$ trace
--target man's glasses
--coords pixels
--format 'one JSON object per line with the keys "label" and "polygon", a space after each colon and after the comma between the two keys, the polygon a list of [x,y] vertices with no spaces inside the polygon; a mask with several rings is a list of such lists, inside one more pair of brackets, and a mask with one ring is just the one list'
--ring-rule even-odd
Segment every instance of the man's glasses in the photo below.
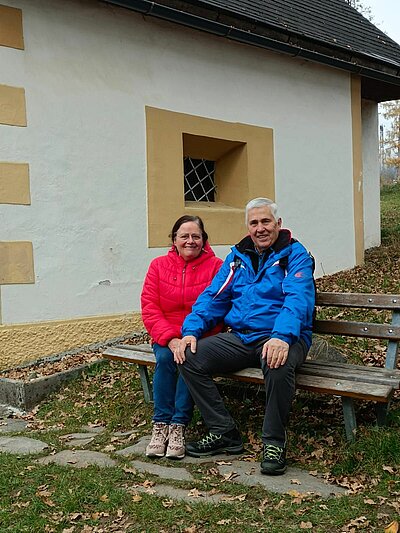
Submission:
{"label": "man's glasses", "polygon": [[177,233],[176,238],[183,241],[187,241],[191,238],[194,241],[198,241],[202,239],[202,236],[198,234],[184,234],[178,235]]}

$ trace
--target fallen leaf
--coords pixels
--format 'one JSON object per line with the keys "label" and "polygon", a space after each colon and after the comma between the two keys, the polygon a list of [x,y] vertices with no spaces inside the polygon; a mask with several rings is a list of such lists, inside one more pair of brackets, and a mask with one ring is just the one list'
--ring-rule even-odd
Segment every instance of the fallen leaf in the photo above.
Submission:
{"label": "fallen leaf", "polygon": [[235,478],[239,476],[239,474],[235,472],[232,472],[225,474],[223,477],[225,481],[230,481]]}
{"label": "fallen leaf", "polygon": [[393,521],[389,524],[389,525],[384,528],[384,533],[398,533],[399,531],[399,524],[397,520]]}
{"label": "fallen leaf", "polygon": [[196,498],[203,497],[203,495],[198,489],[194,488],[188,492],[188,497]]}
{"label": "fallen leaf", "polygon": [[72,513],[69,517],[70,520],[80,520],[78,519],[82,518],[82,513]]}
{"label": "fallen leaf", "polygon": [[141,502],[142,498],[139,494],[135,493],[137,494],[132,495],[132,501],[135,503]]}
{"label": "fallen leaf", "polygon": [[301,481],[300,481],[297,479],[292,479],[290,480],[291,484],[294,484],[301,485]]}
{"label": "fallen leaf", "polygon": [[171,508],[174,504],[174,501],[170,499],[171,500],[163,500],[162,503],[163,507],[167,508]]}
{"label": "fallen leaf", "polygon": [[385,471],[390,472],[388,473],[394,474],[395,472],[393,468],[389,466],[385,466],[385,465],[381,468]]}
{"label": "fallen leaf", "polygon": [[131,468],[125,467],[124,466],[123,471],[127,473],[137,474],[137,470],[135,468]]}
{"label": "fallen leaf", "polygon": [[312,529],[313,526],[311,522],[307,521],[309,522],[303,522],[303,520],[300,524],[300,529]]}

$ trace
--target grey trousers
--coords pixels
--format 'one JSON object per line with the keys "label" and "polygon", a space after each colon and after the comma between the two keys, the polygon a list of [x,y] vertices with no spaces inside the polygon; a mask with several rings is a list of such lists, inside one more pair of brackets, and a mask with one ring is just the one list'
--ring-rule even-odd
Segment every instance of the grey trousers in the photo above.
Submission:
{"label": "grey trousers", "polygon": [[262,357],[262,348],[268,337],[246,345],[234,333],[228,332],[198,340],[196,353],[192,353],[189,348],[185,351],[186,360],[183,364],[178,366],[182,376],[200,412],[209,431],[216,434],[223,434],[233,429],[236,425],[234,420],[226,408],[213,378],[214,375],[234,372],[249,367],[261,367],[263,372],[266,392],[265,411],[262,433],[262,442],[282,446],[286,440],[286,428],[295,391],[295,373],[304,361],[308,350],[306,343],[302,340],[290,347],[286,364],[276,369],[269,369]]}

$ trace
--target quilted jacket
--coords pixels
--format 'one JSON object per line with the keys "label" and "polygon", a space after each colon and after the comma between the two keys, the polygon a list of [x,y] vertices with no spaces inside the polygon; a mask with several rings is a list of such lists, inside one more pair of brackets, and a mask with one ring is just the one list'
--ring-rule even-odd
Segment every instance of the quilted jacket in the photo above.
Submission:
{"label": "quilted jacket", "polygon": [[[178,254],[173,245],[166,255],[155,258],[150,264],[144,283],[141,296],[142,318],[145,326],[153,341],[165,347],[172,338],[181,338],[181,326],[187,314],[191,312],[192,306],[201,292],[208,286],[222,264],[222,260],[215,255],[207,242],[200,256],[189,262],[185,262]],[[220,332],[220,325],[212,333]]]}

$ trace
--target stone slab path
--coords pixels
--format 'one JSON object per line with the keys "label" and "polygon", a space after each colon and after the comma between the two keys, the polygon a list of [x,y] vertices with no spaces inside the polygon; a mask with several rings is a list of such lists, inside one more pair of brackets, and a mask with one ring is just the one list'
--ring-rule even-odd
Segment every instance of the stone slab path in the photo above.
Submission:
{"label": "stone slab path", "polygon": [[[118,465],[118,456],[130,459],[132,468],[141,473],[156,476],[160,479],[160,484],[155,483],[152,487],[134,486],[131,490],[137,492],[149,492],[164,498],[181,499],[192,503],[207,502],[234,501],[233,497],[217,492],[201,493],[194,488],[189,491],[164,483],[169,480],[195,483],[195,479],[190,471],[193,465],[209,465],[209,470],[221,480],[225,480],[247,486],[261,486],[267,490],[278,493],[286,493],[293,491],[302,494],[317,495],[324,498],[345,494],[345,489],[328,483],[323,479],[300,469],[290,467],[284,476],[265,476],[260,473],[259,464],[243,460],[240,456],[231,456],[223,454],[201,459],[186,457],[180,461],[172,461],[164,458],[155,462],[145,458],[145,449],[151,437],[142,437],[134,444],[114,452],[101,452],[88,449],[80,449],[91,445],[105,428],[84,427],[81,432],[64,435],[59,437],[66,449],[54,454],[50,452],[46,443],[34,438],[29,438],[29,429],[25,421],[9,418],[0,417],[0,453],[8,453],[20,455],[33,455],[32,461],[44,465],[51,463],[77,468],[84,468],[90,465],[97,465],[101,467],[113,467]],[[134,432],[116,433],[112,437],[125,437],[134,436]],[[37,458],[37,454],[46,454],[47,450],[47,455]]]}

